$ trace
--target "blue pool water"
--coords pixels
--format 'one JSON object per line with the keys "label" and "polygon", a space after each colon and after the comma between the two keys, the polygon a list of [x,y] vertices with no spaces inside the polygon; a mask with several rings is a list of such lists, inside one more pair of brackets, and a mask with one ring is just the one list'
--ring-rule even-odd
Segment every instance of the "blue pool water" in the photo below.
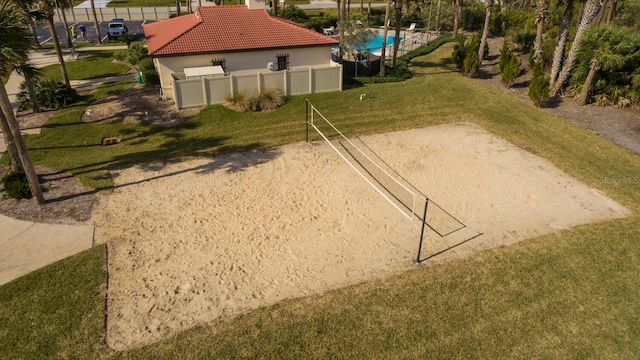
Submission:
{"label": "blue pool water", "polygon": [[[373,52],[381,50],[382,46],[383,34],[379,34],[377,35],[373,35],[369,36],[366,43],[360,45],[355,47],[363,53],[368,52]],[[386,45],[389,46],[393,44],[394,39],[394,35],[388,35]],[[402,40],[404,36],[400,36],[400,40]],[[332,48],[336,49],[339,47],[335,46]]]}
{"label": "blue pool water", "polygon": [[[360,47],[359,48],[361,52],[372,52],[376,51],[381,50],[383,41],[383,37],[382,33],[377,35],[373,35],[369,37],[367,42]],[[388,35],[387,38],[386,45],[389,46],[394,42],[394,35]],[[400,39],[401,41],[403,37],[401,35]]]}

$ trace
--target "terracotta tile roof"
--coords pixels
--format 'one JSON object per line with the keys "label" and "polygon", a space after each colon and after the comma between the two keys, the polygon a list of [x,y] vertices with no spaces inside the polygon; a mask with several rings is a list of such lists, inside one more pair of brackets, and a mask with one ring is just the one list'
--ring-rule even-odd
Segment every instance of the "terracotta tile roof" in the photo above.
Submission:
{"label": "terracotta tile roof", "polygon": [[298,25],[289,21],[270,16],[264,9],[249,9],[245,5],[209,6],[197,8],[195,13],[158,22],[144,25],[144,30],[150,56],[164,56],[188,54],[243,51],[280,48],[303,47],[325,45],[337,45],[338,41],[329,37]]}

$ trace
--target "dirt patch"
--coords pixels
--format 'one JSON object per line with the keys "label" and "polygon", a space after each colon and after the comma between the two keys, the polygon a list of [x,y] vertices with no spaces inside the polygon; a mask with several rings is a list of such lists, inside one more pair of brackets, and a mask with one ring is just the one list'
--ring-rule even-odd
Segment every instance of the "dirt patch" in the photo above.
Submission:
{"label": "dirt patch", "polygon": [[[613,107],[601,107],[594,104],[579,106],[571,96],[562,96],[549,104],[543,110],[593,132],[616,144],[629,150],[636,154],[640,155],[640,109],[636,107],[621,109]],[[503,38],[495,37],[488,39],[489,49],[489,59],[485,61],[479,70],[477,79],[499,89],[528,103],[534,105],[528,96],[528,87],[531,74],[527,68],[528,54],[520,54],[523,72],[512,87],[508,89],[502,84],[498,67],[500,49],[503,43]]]}
{"label": "dirt patch", "polygon": [[134,123],[140,123],[165,127],[173,127],[183,122],[187,119],[197,114],[201,109],[200,107],[177,110],[173,101],[163,100],[160,95],[159,87],[137,85],[117,95],[111,96],[93,103],[86,108],[81,120],[86,122],[109,123],[115,122]]}
{"label": "dirt patch", "polygon": [[[6,196],[4,187],[0,183],[0,213],[15,219],[54,224],[79,224],[86,223],[90,218],[93,207],[96,202],[95,191],[84,186],[75,178],[71,175],[42,167],[36,167],[40,182],[44,190],[43,194],[46,202],[43,206],[36,205],[32,199],[25,199],[17,200]],[[9,167],[0,165],[0,178],[9,172]]]}

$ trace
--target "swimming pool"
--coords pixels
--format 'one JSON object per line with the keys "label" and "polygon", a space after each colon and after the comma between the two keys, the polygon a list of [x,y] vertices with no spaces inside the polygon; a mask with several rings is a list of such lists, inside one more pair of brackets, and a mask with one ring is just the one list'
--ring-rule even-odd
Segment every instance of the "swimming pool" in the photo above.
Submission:
{"label": "swimming pool", "polygon": [[[366,43],[356,47],[358,49],[362,52],[372,52],[381,50],[383,45],[383,34],[379,34],[377,35],[373,35],[369,36]],[[386,45],[389,46],[393,44],[395,35],[388,35],[387,38]],[[400,40],[402,40],[403,36],[400,36]]]}
{"label": "swimming pool", "polygon": [[[361,52],[364,53],[368,52],[371,53],[382,50],[383,34],[378,34],[376,35],[371,35],[367,37],[367,41],[363,44],[357,45],[355,48]],[[389,46],[393,44],[394,39],[395,35],[388,35],[387,38],[386,45]],[[402,40],[404,36],[400,36],[400,40]],[[337,49],[338,47],[337,45],[332,48]]]}

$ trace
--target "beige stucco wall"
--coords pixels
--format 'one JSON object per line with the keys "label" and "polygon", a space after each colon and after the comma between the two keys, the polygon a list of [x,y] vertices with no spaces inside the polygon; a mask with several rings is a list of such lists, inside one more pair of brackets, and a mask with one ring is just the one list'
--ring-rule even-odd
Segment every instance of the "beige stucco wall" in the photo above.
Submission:
{"label": "beige stucco wall", "polygon": [[228,53],[167,57],[155,58],[154,61],[159,74],[164,95],[169,99],[173,98],[173,94],[171,82],[171,73],[180,72],[186,67],[210,66],[212,59],[224,58],[226,61],[226,70],[231,73],[238,72],[244,72],[252,70],[256,71],[258,70],[263,71],[267,69],[267,65],[269,61],[276,63],[276,56],[279,54],[289,54],[289,62],[291,69],[303,67],[331,66],[331,46],[289,49],[279,49],[249,52]]}

